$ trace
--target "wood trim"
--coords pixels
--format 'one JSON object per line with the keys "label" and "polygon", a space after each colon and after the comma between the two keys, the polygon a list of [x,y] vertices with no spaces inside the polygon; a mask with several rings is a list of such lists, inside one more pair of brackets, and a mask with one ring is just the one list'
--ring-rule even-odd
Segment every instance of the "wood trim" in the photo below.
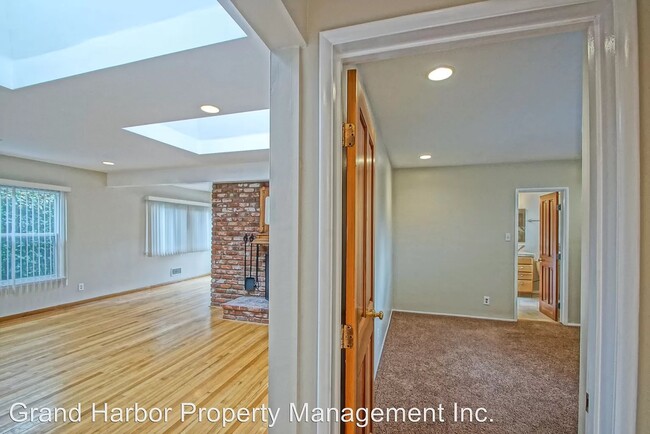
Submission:
{"label": "wood trim", "polygon": [[[356,70],[349,70],[346,75],[346,122],[353,124],[356,128],[355,146],[345,148],[346,160],[354,163],[346,165],[345,169],[342,173],[346,180],[344,196],[346,205],[343,217],[345,221],[345,249],[342,253],[342,258],[345,263],[345,285],[342,293],[345,300],[345,307],[343,322],[348,326],[352,327],[353,338],[351,347],[344,350],[343,360],[342,383],[342,406],[354,407],[355,400],[359,392],[355,380],[357,374],[358,342],[362,337],[359,333],[356,304],[358,281],[358,273],[357,268],[361,267],[363,286],[365,288],[365,262],[357,264],[358,248],[365,249],[365,243],[362,247],[357,244],[357,220],[364,220],[362,216],[358,216],[356,191],[360,188],[357,184],[357,150],[360,146],[360,137],[362,128],[358,128],[363,121],[359,119],[358,94],[357,88],[358,83]],[[352,423],[343,425],[342,433],[348,434],[356,431]],[[365,261],[365,254],[361,256]]]}
{"label": "wood trim", "polygon": [[266,224],[266,218],[267,214],[270,210],[266,210],[266,200],[270,194],[270,188],[268,185],[264,185],[259,188],[259,203],[260,215],[259,220],[258,233],[255,239],[254,238],[253,244],[265,245],[269,246],[269,224]]}
{"label": "wood trim", "polygon": [[17,319],[58,310],[66,310],[70,308],[89,303],[125,295],[143,291],[155,289],[160,287],[187,281],[203,277],[210,276],[210,273],[187,278],[138,288],[104,295],[62,304],[16,314],[0,317],[0,323],[6,322]]}
{"label": "wood trim", "polygon": [[258,231],[260,236],[264,234],[268,236],[269,226],[266,222],[266,215],[268,211],[266,208],[266,198],[270,196],[270,191],[269,186],[261,186],[259,189],[259,198],[260,218]]}
{"label": "wood trim", "polygon": [[539,199],[540,205],[539,244],[539,256],[540,286],[539,311],[550,318],[554,321],[558,320],[558,301],[560,279],[558,274],[559,262],[558,258],[560,241],[559,236],[559,193],[557,191],[542,195]]}

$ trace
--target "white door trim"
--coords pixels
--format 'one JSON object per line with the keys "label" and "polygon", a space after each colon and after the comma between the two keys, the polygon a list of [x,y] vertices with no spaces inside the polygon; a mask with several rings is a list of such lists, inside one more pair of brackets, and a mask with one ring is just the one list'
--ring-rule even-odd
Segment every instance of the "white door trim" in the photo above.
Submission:
{"label": "white door trim", "polygon": [[[269,304],[269,374],[268,403],[270,408],[282,410],[282,415],[286,414],[290,404],[299,402],[300,365],[299,334],[299,275],[300,259],[299,250],[300,222],[299,209],[301,197],[300,176],[300,52],[305,43],[304,39],[281,0],[261,1],[256,0],[217,0],[246,32],[248,37],[261,38],[270,51],[270,140],[268,177],[272,193],[270,197],[270,239],[269,248],[271,265],[269,269],[269,284],[272,289]],[[298,432],[299,424],[291,423],[288,417],[280,416],[273,427],[269,427],[269,433],[293,434]]]}
{"label": "white door trim", "polygon": [[[569,287],[569,265],[570,253],[569,234],[570,230],[569,223],[569,215],[570,211],[569,200],[569,196],[570,192],[568,187],[551,187],[547,188],[516,188],[515,193],[515,229],[513,234],[517,234],[518,228],[517,218],[519,205],[519,193],[543,193],[560,192],[560,198],[561,207],[560,218],[560,230],[559,235],[561,248],[560,271],[560,313],[559,322],[566,325],[569,325],[569,300],[567,287]],[[515,272],[514,279],[514,320],[518,321],[518,266],[517,262],[518,254],[518,243],[513,239],[514,253],[514,268]],[[588,213],[583,213],[583,220],[588,218]]]}
{"label": "white door trim", "polygon": [[[269,407],[287,409],[289,404],[298,402],[299,379],[298,374],[299,364],[298,331],[299,317],[299,209],[300,185],[298,181],[300,172],[299,133],[299,93],[300,73],[299,68],[300,50],[298,46],[272,50],[271,58],[271,130],[270,177],[271,198],[269,214],[271,219],[270,226],[269,256],[271,263],[269,274],[271,293],[269,300]],[[289,434],[297,432],[297,426],[286,418],[280,418],[270,432]]]}
{"label": "white door trim", "polygon": [[[583,266],[583,287],[587,300],[583,309],[583,320],[587,326],[581,329],[584,345],[581,360],[581,389],[590,393],[590,412],[580,411],[585,420],[584,432],[630,434],[636,431],[639,313],[640,191],[639,146],[639,103],[637,19],[635,0],[522,0],[518,1],[489,1],[321,32],[319,59],[319,251],[318,292],[319,301],[317,402],[319,407],[340,407],[340,355],[339,344],[341,275],[340,208],[342,171],[340,141],[341,107],[341,68],[344,63],[373,60],[425,50],[429,51],[569,30],[588,30],[588,47],[590,146],[588,156],[589,195],[583,199],[589,212],[586,245],[589,260]],[[318,425],[319,433],[337,433],[339,428],[336,423]]]}

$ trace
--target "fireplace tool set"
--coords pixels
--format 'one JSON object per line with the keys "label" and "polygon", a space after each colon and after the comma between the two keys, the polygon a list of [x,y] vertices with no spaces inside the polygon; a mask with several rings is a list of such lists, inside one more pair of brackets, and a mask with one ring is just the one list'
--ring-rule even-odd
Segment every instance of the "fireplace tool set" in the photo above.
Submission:
{"label": "fireplace tool set", "polygon": [[251,292],[259,287],[259,254],[260,249],[259,244],[256,245],[255,264],[255,276],[253,276],[252,264],[253,260],[253,242],[255,238],[255,234],[245,234],[243,239],[244,243],[244,288],[247,292]]}

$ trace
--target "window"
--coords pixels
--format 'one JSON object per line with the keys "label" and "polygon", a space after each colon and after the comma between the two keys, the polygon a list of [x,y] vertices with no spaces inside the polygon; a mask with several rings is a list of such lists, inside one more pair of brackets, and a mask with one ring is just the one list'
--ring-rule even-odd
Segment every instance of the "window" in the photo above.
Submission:
{"label": "window", "polygon": [[0,184],[0,287],[36,283],[52,282],[65,278],[65,192],[57,191]]}
{"label": "window", "polygon": [[146,204],[146,255],[151,256],[166,256],[192,252],[209,251],[211,244],[211,204],[153,197],[146,197]]}

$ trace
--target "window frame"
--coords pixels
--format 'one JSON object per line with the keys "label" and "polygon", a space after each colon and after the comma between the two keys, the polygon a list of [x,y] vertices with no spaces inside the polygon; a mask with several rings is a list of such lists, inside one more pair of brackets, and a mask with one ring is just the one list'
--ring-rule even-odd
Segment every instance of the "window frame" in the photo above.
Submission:
{"label": "window frame", "polygon": [[[12,204],[11,221],[11,232],[0,233],[0,239],[11,239],[11,265],[8,271],[8,279],[0,279],[0,289],[60,281],[66,279],[65,265],[67,256],[67,245],[62,238],[66,237],[67,221],[66,203],[64,194],[72,190],[68,187],[4,179],[0,179],[0,188],[6,188],[11,189]],[[53,232],[34,232],[22,233],[16,232],[16,190],[30,190],[56,194],[55,213],[53,224]],[[53,261],[52,268],[54,272],[50,274],[31,277],[16,278],[16,239],[31,237],[53,237]]]}

